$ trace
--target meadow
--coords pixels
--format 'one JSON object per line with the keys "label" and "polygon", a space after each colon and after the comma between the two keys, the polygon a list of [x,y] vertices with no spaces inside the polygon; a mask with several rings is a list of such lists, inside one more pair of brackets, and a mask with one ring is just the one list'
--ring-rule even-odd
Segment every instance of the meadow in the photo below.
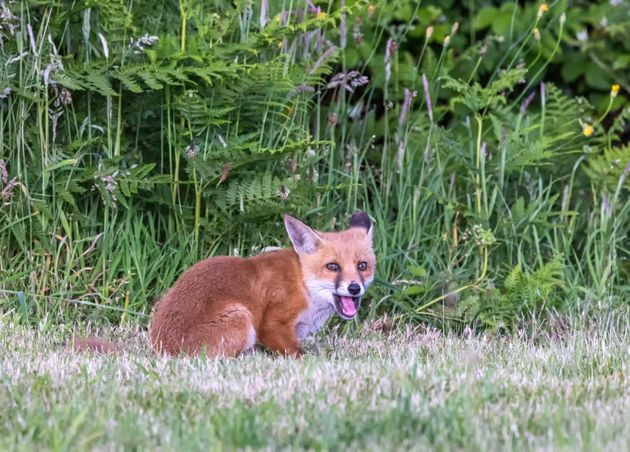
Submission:
{"label": "meadow", "polygon": [[[339,447],[471,449],[628,448],[628,316],[630,304],[630,57],[630,25],[627,0],[583,2],[293,0],[27,1],[0,3],[0,398],[0,447],[99,448],[301,448],[334,449]],[[378,272],[355,323],[331,322],[301,362],[276,359],[262,352],[238,360],[167,359],[150,355],[143,340],[155,300],[194,262],[212,255],[254,255],[268,246],[287,246],[281,215],[289,212],[322,231],[343,229],[355,209],[364,209],[373,220]],[[76,355],[63,345],[75,334],[95,333],[128,341],[133,352],[119,356]],[[383,334],[371,326],[392,318],[396,327]]]}
{"label": "meadow", "polygon": [[61,345],[68,337],[69,328],[25,328],[5,319],[0,325],[0,403],[0,447],[4,450],[117,450],[124,449],[181,450],[285,449],[345,450],[626,450],[630,445],[630,336],[609,321],[576,331],[557,331],[528,338],[516,335],[499,337],[478,336],[469,331],[461,335],[446,335],[434,329],[403,327],[383,331],[383,324],[369,324],[352,334],[326,334],[308,344],[306,357],[300,360],[277,358],[260,351],[237,359],[171,358],[157,357],[148,349],[145,336],[132,326],[102,330],[101,334],[124,343],[128,351],[119,355],[81,355]]}

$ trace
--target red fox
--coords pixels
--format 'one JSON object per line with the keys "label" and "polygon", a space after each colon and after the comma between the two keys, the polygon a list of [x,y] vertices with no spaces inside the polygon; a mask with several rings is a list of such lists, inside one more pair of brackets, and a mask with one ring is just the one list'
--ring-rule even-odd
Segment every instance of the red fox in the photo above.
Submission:
{"label": "red fox", "polygon": [[372,244],[372,225],[366,212],[358,211],[352,215],[349,230],[327,233],[316,231],[292,216],[285,215],[284,223],[293,247],[246,258],[234,257],[214,257],[199,262],[183,273],[173,286],[156,305],[149,330],[150,342],[156,351],[174,355],[182,353],[195,355],[204,352],[209,356],[235,356],[252,350],[258,342],[272,351],[285,355],[299,356],[303,353],[299,341],[320,329],[335,312],[343,319],[350,320],[356,316],[362,297],[374,278],[375,260]]}

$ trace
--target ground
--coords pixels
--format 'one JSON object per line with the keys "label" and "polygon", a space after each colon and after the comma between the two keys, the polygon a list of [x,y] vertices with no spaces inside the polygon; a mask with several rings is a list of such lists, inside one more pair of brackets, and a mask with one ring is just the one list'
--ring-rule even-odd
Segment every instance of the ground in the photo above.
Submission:
{"label": "ground", "polygon": [[300,360],[277,358],[260,351],[237,359],[164,358],[152,355],[146,345],[146,333],[129,327],[100,331],[100,335],[124,341],[129,352],[119,355],[78,354],[62,344],[70,334],[66,327],[23,327],[4,319],[0,324],[0,449],[120,449],[205,450],[242,448],[411,450],[488,450],[505,449],[628,450],[630,446],[630,334],[605,328],[576,330],[533,338],[478,335],[445,335],[434,330],[403,327],[384,332],[365,327],[347,335],[328,331],[307,346],[307,356]]}

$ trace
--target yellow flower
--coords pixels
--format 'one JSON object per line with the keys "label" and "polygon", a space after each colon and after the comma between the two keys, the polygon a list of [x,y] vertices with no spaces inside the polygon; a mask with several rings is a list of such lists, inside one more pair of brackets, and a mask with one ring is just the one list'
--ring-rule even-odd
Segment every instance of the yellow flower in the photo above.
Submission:
{"label": "yellow flower", "polygon": [[549,11],[549,8],[547,4],[546,3],[542,3],[539,7],[538,12],[538,18],[542,17],[543,14]]}
{"label": "yellow flower", "polygon": [[317,13],[317,19],[322,20],[326,19],[327,15],[327,13],[323,11],[321,11]]}
{"label": "yellow flower", "polygon": [[615,98],[618,94],[620,89],[620,85],[618,84],[613,84],[611,88],[611,92],[610,93],[611,97]]}
{"label": "yellow flower", "polygon": [[537,27],[533,29],[533,34],[534,38],[536,41],[540,41],[541,37],[539,29]]}
{"label": "yellow flower", "polygon": [[584,136],[589,137],[592,135],[594,130],[592,125],[591,125],[587,123],[585,124],[583,124],[582,128],[583,128],[582,132]]}
{"label": "yellow flower", "polygon": [[445,47],[449,46],[450,42],[450,38],[451,39],[449,35],[447,35],[444,39],[443,44]]}
{"label": "yellow flower", "polygon": [[376,5],[372,4],[370,4],[367,9],[367,10],[369,17],[372,17],[376,11]]}

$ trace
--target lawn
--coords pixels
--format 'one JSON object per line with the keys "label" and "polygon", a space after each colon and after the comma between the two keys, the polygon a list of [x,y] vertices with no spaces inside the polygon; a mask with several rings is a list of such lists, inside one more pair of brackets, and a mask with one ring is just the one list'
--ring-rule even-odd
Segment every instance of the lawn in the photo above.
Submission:
{"label": "lawn", "polygon": [[473,450],[514,449],[621,450],[630,448],[630,334],[603,325],[579,330],[568,328],[530,338],[465,334],[456,336],[425,329],[397,328],[386,332],[369,324],[346,334],[328,331],[308,344],[306,358],[299,360],[276,358],[261,351],[235,359],[202,359],[154,357],[146,345],[146,334],[130,327],[101,330],[100,335],[125,342],[128,351],[120,355],[78,354],[62,344],[73,334],[63,326],[34,328],[19,326],[5,317],[0,327],[0,449],[135,449],[196,450],[247,448],[413,450]]}

